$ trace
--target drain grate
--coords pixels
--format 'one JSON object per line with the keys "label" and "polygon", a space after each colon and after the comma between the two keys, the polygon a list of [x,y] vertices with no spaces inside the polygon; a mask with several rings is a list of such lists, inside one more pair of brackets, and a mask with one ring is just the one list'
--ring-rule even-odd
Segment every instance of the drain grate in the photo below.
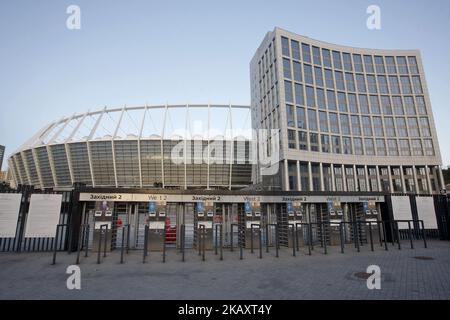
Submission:
{"label": "drain grate", "polygon": [[354,275],[356,278],[367,280],[372,274],[365,272],[358,272],[354,273]]}
{"label": "drain grate", "polygon": [[414,258],[420,260],[434,260],[434,258],[426,256],[416,256],[412,258]]}

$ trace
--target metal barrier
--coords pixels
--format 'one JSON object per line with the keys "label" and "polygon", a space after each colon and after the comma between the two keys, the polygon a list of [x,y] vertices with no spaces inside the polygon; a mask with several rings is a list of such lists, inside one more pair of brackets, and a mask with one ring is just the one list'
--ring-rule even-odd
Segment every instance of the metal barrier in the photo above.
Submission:
{"label": "metal barrier", "polygon": [[144,232],[144,241],[143,258],[143,263],[145,263],[148,255],[148,248],[149,230],[149,226],[147,225],[145,225]]}
{"label": "metal barrier", "polygon": [[311,250],[312,240],[311,242],[312,236],[310,228],[310,224],[308,223],[297,222],[296,224],[295,222],[295,230],[296,234],[295,238],[295,243],[297,251],[301,250],[300,249],[299,244],[298,229],[298,225],[303,226],[303,225],[307,227],[307,232],[308,242],[307,240],[308,246],[308,252],[310,256],[311,254]]}
{"label": "metal barrier", "polygon": [[269,250],[269,232],[270,227],[273,227],[275,230],[275,240],[276,256],[278,259],[279,255],[279,228],[278,224],[266,224],[266,251],[268,254]]}
{"label": "metal barrier", "polygon": [[199,255],[202,255],[202,261],[205,261],[205,248],[206,234],[206,230],[205,225],[199,225],[197,228],[197,234]]}
{"label": "metal barrier", "polygon": [[[414,249],[413,238],[413,234],[411,226],[411,223],[418,223],[422,234],[422,238],[424,243],[424,248],[427,248],[426,231],[424,227],[424,221],[422,220],[393,220],[391,221],[383,221],[385,222],[389,222],[391,226],[391,232],[392,232],[392,224],[396,223],[396,236],[398,244],[399,249],[401,249],[400,240],[400,234],[399,230],[398,223],[408,223],[408,237],[410,241],[411,250],[412,249]],[[393,243],[393,237],[392,233],[391,234],[391,239]]]}
{"label": "metal barrier", "polygon": [[313,225],[317,225],[318,229],[320,226],[321,236],[321,240],[320,238],[321,243],[321,247],[325,248],[324,249],[324,254],[326,254],[328,253],[327,244],[326,233],[324,227],[323,228],[324,224],[330,225],[328,224],[330,223],[318,222],[311,222],[309,223],[310,237],[311,249],[313,250],[314,248],[312,236],[312,227]]}
{"label": "metal barrier", "polygon": [[253,255],[254,251],[254,230],[255,226],[258,230],[259,240],[259,249],[260,255],[259,253],[259,258],[262,259],[262,237],[261,228],[260,224],[251,224],[251,252]]}
{"label": "metal barrier", "polygon": [[103,257],[106,257],[107,237],[108,228],[108,224],[102,224],[104,225],[100,225],[100,232],[99,243],[97,260],[97,264],[100,264],[101,262],[101,252],[102,238],[104,235],[104,252]]}
{"label": "metal barrier", "polygon": [[165,223],[164,227],[163,236],[162,244],[163,242],[163,263],[165,263],[166,257],[166,233],[167,227]]}
{"label": "metal barrier", "polygon": [[85,257],[89,256],[88,255],[88,251],[89,235],[90,225],[88,224],[82,224],[80,227],[79,237],[78,241],[77,252],[77,256],[76,263],[78,266],[80,259],[80,254],[81,248],[84,242],[85,250]]}
{"label": "metal barrier", "polygon": [[52,264],[53,266],[56,262],[56,257],[58,246],[58,241],[57,241],[59,237],[60,231],[59,233],[60,228],[68,227],[68,224],[58,224],[56,228],[56,232],[53,245],[53,257]]}
{"label": "metal barrier", "polygon": [[297,237],[296,232],[297,231],[296,228],[295,224],[291,224],[290,222],[289,226],[289,230],[292,226],[292,233],[291,231],[292,239],[293,255],[294,256],[296,256],[296,241]]}
{"label": "metal barrier", "polygon": [[[219,244],[218,243],[220,242],[220,260],[223,260],[223,227],[222,223],[218,223],[214,225],[215,229],[215,233],[214,237],[215,245],[215,255],[219,254],[218,253],[218,248]],[[220,230],[220,237],[218,240],[218,236]],[[220,238],[220,241],[219,240]]]}
{"label": "metal barrier", "polygon": [[180,227],[181,239],[180,243],[180,247],[182,255],[182,262],[185,262],[185,226],[183,223]]}
{"label": "metal barrier", "polygon": [[234,249],[233,245],[234,241],[234,227],[238,227],[238,245],[239,243],[239,224],[235,223],[231,223],[230,228],[231,235],[230,240],[230,250],[232,253]]}
{"label": "metal barrier", "polygon": [[123,259],[125,246],[124,244],[125,240],[125,229],[127,229],[126,238],[127,238],[127,242],[126,249],[128,255],[129,245],[129,236],[130,224],[129,224],[122,226],[122,235],[121,252],[121,258],[120,262],[121,264],[123,263]]}

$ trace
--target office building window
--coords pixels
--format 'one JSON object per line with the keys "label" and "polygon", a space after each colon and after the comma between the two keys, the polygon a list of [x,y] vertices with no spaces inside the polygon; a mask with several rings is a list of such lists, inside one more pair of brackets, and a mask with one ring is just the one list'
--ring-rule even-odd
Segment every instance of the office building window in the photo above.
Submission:
{"label": "office building window", "polygon": [[292,58],[298,60],[300,60],[300,50],[299,43],[296,41],[292,40],[291,42],[292,52]]}
{"label": "office building window", "polygon": [[303,131],[299,131],[298,133],[299,143],[299,149],[302,150],[307,150],[307,133]]}
{"label": "office building window", "polygon": [[302,57],[304,62],[311,63],[311,59],[310,46],[307,44],[302,43]]}

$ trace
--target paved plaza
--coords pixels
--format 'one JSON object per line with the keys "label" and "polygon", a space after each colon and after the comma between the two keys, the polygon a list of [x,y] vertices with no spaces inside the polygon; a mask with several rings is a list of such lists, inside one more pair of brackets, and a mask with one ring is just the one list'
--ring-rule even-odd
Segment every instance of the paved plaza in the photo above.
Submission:
{"label": "paved plaza", "polygon": [[[52,253],[0,253],[0,299],[232,299],[236,300],[247,299],[450,299],[450,242],[440,241],[429,241],[427,250],[420,241],[415,241],[415,250],[408,247],[409,242],[403,241],[401,250],[389,243],[388,252],[378,245],[373,253],[366,244],[359,253],[348,244],[344,254],[340,253],[340,247],[329,247],[328,254],[323,254],[321,247],[316,247],[310,257],[304,248],[293,258],[291,249],[282,248],[277,259],[273,248],[260,259],[258,250],[253,254],[245,249],[243,261],[239,259],[239,251],[224,250],[223,261],[211,251],[206,251],[206,262],[192,250],[186,253],[186,261],[181,263],[181,255],[173,249],[168,250],[166,263],[162,263],[161,253],[150,252],[147,263],[142,264],[142,251],[131,251],[125,258],[125,264],[120,264],[120,251],[110,253],[98,265],[96,253],[90,253],[88,258],[81,257],[81,290],[68,290],[66,286],[66,268],[75,263],[76,254],[58,253],[56,265],[51,265]],[[368,290],[363,273],[369,265],[378,265],[381,270],[381,290]]]}

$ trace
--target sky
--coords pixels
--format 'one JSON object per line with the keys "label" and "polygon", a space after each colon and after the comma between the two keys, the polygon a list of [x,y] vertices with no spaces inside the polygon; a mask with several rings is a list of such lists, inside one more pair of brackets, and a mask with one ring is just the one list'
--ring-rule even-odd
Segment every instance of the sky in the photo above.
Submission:
{"label": "sky", "polygon": [[[421,1],[391,0],[294,1],[214,0],[147,1],[129,0],[28,0],[1,0],[0,5],[0,145],[6,145],[6,156],[11,153],[46,124],[73,114],[107,107],[120,107],[125,105],[206,103],[225,104],[250,104],[249,62],[266,33],[276,26],[315,39],[338,44],[358,47],[388,49],[419,49],[421,52],[444,164],[450,166],[450,143],[446,142],[450,134],[450,110],[447,105],[450,80],[450,44],[448,40],[450,28],[450,0]],[[367,7],[374,4],[381,8],[381,30],[370,30],[366,27]],[[81,11],[81,30],[71,30],[66,27],[67,9],[71,5],[78,5]]]}

